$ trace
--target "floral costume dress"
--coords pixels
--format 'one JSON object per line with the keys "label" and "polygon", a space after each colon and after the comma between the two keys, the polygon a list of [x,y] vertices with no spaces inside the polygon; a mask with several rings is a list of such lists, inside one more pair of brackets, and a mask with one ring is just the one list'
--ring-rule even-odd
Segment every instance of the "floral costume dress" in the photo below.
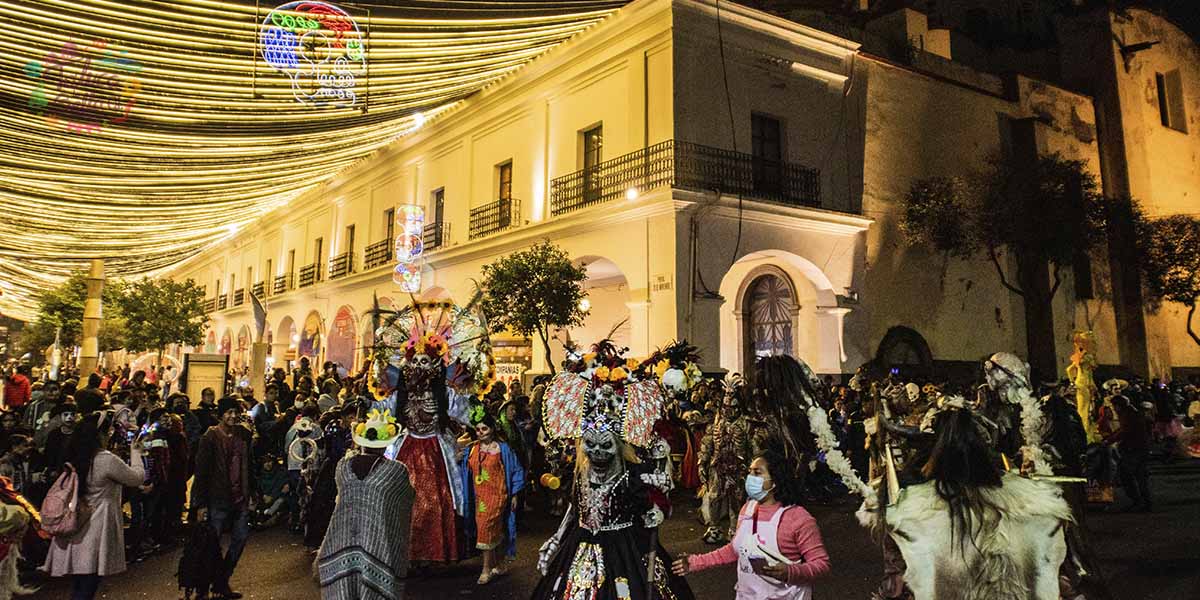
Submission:
{"label": "floral costume dress", "polygon": [[474,517],[476,524],[476,548],[480,550],[493,550],[504,541],[504,517],[508,494],[505,473],[499,448],[494,451],[485,450],[482,446],[475,446],[471,451],[468,462],[475,489],[476,507]]}

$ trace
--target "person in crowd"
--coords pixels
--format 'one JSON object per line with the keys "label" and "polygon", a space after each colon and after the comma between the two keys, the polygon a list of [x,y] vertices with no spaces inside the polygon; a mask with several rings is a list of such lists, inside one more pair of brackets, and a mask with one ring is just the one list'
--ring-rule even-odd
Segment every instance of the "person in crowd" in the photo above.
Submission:
{"label": "person in crowd", "polygon": [[1119,448],[1118,471],[1122,486],[1131,503],[1126,509],[1131,511],[1150,512],[1152,508],[1149,484],[1149,476],[1148,465],[1151,421],[1123,394],[1112,397],[1112,403],[1115,408],[1118,426],[1116,430],[1105,437],[1104,443],[1110,446],[1115,445]]}
{"label": "person in crowd", "polygon": [[771,441],[764,452],[751,462],[744,488],[749,499],[739,512],[737,531],[731,542],[710,553],[679,558],[672,565],[673,572],[680,576],[725,564],[738,563],[735,591],[737,600],[779,599],[806,599],[812,597],[813,582],[830,573],[831,563],[815,520],[800,503],[803,493],[803,480],[796,471],[795,461],[787,457],[778,441]]}
{"label": "person in crowd", "polygon": [[74,396],[74,401],[78,406],[81,414],[86,415],[101,409],[106,402],[106,397],[104,392],[100,389],[101,377],[98,373],[93,373],[88,376],[87,385],[82,389],[78,390]]}
{"label": "person in crowd", "polygon": [[245,414],[236,398],[228,396],[221,399],[218,405],[220,420],[218,425],[209,429],[201,438],[197,452],[195,474],[191,492],[191,509],[195,511],[199,522],[207,521],[219,536],[227,529],[231,530],[231,539],[223,558],[223,569],[214,588],[214,596],[227,600],[241,598],[241,594],[230,589],[230,580],[248,540],[248,507],[252,492],[250,473],[251,433],[240,424]]}
{"label": "person in crowd", "polygon": [[72,436],[76,428],[78,413],[77,407],[72,402],[64,402],[55,406],[50,415],[50,424],[53,428],[46,433],[43,447],[48,466],[56,477],[63,464],[69,459],[67,443]]}
{"label": "person in crowd", "polygon": [[399,428],[390,414],[372,411],[364,422],[355,427],[352,440],[362,452],[344,457],[336,466],[337,501],[325,535],[317,554],[316,571],[324,600],[370,600],[404,597],[404,580],[408,573],[411,514],[415,493],[404,463],[384,458],[384,450],[399,437]]}
{"label": "person in crowd", "polygon": [[520,460],[523,467],[527,467],[529,463],[529,458],[523,434],[518,424],[518,404],[516,400],[508,400],[500,406],[496,422],[500,430],[500,435]]}
{"label": "person in crowd", "polygon": [[504,572],[496,556],[496,549],[503,545],[505,554],[510,559],[516,556],[516,516],[519,496],[525,485],[525,470],[519,457],[503,439],[496,420],[485,412],[474,422],[476,440],[465,449],[460,467],[465,510],[464,532],[469,544],[473,540],[475,549],[482,551],[482,571],[476,583],[484,585]]}
{"label": "person in crowd", "polygon": [[7,448],[0,456],[0,476],[7,477],[12,483],[12,487],[23,496],[39,504],[44,495],[45,481],[44,466],[31,437],[24,434],[15,434],[10,436],[7,441]]}
{"label": "person in crowd", "polygon": [[253,526],[257,529],[265,529],[274,526],[286,512],[287,497],[292,491],[288,478],[287,472],[280,466],[278,457],[273,454],[267,454],[262,457],[261,466],[257,477],[258,509],[253,518]]}
{"label": "person in crowd", "polygon": [[[218,424],[220,420],[220,416],[217,412],[217,406],[214,388],[206,387],[201,392],[201,399],[195,412],[199,425],[201,435],[210,428]],[[197,443],[195,447],[198,448],[199,437]]]}
{"label": "person in crowd", "polygon": [[272,382],[276,387],[279,406],[280,411],[284,411],[292,407],[295,403],[294,393],[286,381],[286,373],[284,369],[280,368],[275,368],[272,374]]}
{"label": "person in crowd", "polygon": [[[40,381],[34,381],[31,386],[31,400],[23,412],[21,417],[24,428],[30,431],[36,430],[38,420],[43,414],[43,406],[50,406],[46,399],[46,382]],[[48,408],[44,410],[48,412]]]}
{"label": "person in crowd", "polygon": [[10,410],[17,410],[22,409],[30,402],[32,392],[28,365],[18,365],[8,373],[4,383],[4,406]]}
{"label": "person in crowd", "polygon": [[71,437],[66,454],[77,478],[78,501],[87,505],[90,514],[85,524],[72,535],[54,537],[42,569],[53,577],[72,576],[72,600],[90,600],[96,597],[102,578],[124,572],[126,568],[121,504],[122,488],[138,488],[143,482],[142,441],[136,438],[131,445],[131,456],[129,465],[106,448],[112,437],[113,412],[105,411],[87,415]]}
{"label": "person in crowd", "polygon": [[168,404],[172,413],[180,419],[187,444],[191,448],[195,448],[200,437],[204,432],[198,417],[190,408],[190,400],[186,393],[174,392],[168,398]]}
{"label": "person in crowd", "polygon": [[187,484],[192,474],[191,449],[183,421],[177,413],[165,414],[160,421],[164,437],[167,441],[170,459],[166,472],[167,476],[162,500],[164,509],[163,520],[164,527],[163,536],[157,540],[160,545],[166,546],[174,544],[174,532],[179,531],[183,512],[187,502]]}
{"label": "person in crowd", "polygon": [[333,398],[338,398],[343,386],[338,371],[337,364],[328,360],[323,366],[323,371],[318,388],[322,395],[328,395]]}

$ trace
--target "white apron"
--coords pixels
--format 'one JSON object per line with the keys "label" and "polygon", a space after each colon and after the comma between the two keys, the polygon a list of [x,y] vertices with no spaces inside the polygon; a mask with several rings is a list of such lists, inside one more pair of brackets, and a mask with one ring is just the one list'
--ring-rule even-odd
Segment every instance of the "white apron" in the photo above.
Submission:
{"label": "white apron", "polygon": [[757,544],[777,555],[782,556],[777,543],[778,528],[786,507],[778,509],[770,521],[760,522],[756,520],[757,502],[750,500],[739,518],[738,529],[733,543],[734,549],[738,552],[736,595],[737,600],[812,600],[812,587],[807,585],[792,585],[759,575],[754,572],[750,562],[750,558],[767,558],[762,551],[758,551]]}

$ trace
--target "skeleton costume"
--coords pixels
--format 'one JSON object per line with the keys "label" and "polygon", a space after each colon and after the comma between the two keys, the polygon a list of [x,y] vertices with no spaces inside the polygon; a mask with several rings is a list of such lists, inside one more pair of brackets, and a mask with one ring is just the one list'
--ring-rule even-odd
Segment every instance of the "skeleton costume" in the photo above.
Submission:
{"label": "skeleton costume", "polygon": [[[603,341],[568,370],[554,377],[546,393],[544,425],[547,436],[556,439],[576,439],[580,450],[571,503],[557,532],[541,547],[538,567],[543,576],[533,592],[532,600],[648,600],[647,593],[652,587],[655,600],[691,600],[692,594],[686,582],[670,573],[671,559],[657,541],[655,529],[663,519],[663,509],[650,500],[652,488],[663,484],[659,475],[645,465],[630,462],[638,447],[645,448],[653,442],[653,426],[663,411],[665,399],[659,382],[647,376],[645,366],[623,358],[611,342]],[[653,560],[653,580],[647,581],[648,563]]]}
{"label": "skeleton costume", "polygon": [[416,494],[412,511],[411,560],[415,562],[448,562],[460,559],[460,522],[464,509],[462,481],[457,460],[459,449],[450,427],[450,418],[467,426],[468,400],[489,387],[494,379],[494,364],[489,353],[486,327],[481,317],[468,308],[461,308],[448,301],[418,303],[390,315],[377,332],[376,359],[377,384],[397,409],[403,432],[384,454],[407,466]]}
{"label": "skeleton costume", "polygon": [[745,389],[743,380],[740,375],[734,374],[725,383],[724,397],[715,419],[702,440],[698,456],[698,461],[703,489],[701,511],[707,529],[703,536],[704,541],[711,544],[719,544],[732,538],[738,525],[738,513],[745,500],[743,481],[752,457],[751,437],[748,419],[742,414],[742,395]]}

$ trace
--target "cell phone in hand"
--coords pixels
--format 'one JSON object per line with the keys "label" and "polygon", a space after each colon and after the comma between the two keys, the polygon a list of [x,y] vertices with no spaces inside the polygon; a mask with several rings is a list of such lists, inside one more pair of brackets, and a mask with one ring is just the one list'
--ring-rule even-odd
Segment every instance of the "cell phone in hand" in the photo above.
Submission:
{"label": "cell phone in hand", "polygon": [[754,573],[760,575],[764,575],[767,564],[767,559],[760,557],[755,558],[750,558],[749,562]]}

